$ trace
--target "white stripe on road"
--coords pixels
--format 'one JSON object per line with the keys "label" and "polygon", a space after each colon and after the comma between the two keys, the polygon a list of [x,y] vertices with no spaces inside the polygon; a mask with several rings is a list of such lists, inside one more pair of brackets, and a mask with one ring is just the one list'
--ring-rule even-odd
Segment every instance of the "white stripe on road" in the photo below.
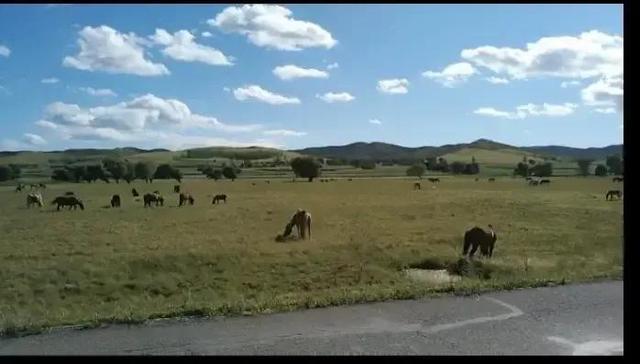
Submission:
{"label": "white stripe on road", "polygon": [[516,317],[523,315],[522,311],[516,307],[494,298],[488,297],[484,297],[484,298],[500,305],[509,309],[511,312],[504,314],[495,316],[481,317],[457,322],[446,324],[437,325],[430,327],[426,329],[422,329],[418,331],[421,334],[430,334],[435,333],[446,330],[463,327],[469,325],[483,323],[493,321],[499,321],[508,319]]}

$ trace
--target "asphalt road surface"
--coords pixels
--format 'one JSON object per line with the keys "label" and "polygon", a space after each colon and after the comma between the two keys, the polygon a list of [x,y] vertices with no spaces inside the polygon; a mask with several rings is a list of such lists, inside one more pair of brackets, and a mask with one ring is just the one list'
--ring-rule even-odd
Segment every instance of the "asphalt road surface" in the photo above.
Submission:
{"label": "asphalt road surface", "polygon": [[387,302],[326,308],[251,317],[170,320],[156,321],[143,325],[113,325],[102,328],[85,330],[58,330],[41,335],[0,339],[0,355],[216,355],[523,355],[623,355],[623,281],[615,281],[499,292],[473,297],[450,297]]}

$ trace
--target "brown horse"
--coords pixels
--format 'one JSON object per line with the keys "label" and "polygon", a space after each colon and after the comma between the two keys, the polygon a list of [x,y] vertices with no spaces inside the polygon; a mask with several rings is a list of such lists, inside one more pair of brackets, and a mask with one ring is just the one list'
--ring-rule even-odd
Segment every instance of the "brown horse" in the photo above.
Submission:
{"label": "brown horse", "polygon": [[619,199],[623,198],[622,197],[622,192],[619,190],[609,190],[606,195],[606,200],[613,200],[614,195],[615,196]]}
{"label": "brown horse", "polygon": [[179,206],[183,206],[184,205],[188,202],[190,205],[194,205],[194,201],[195,201],[191,194],[180,193],[179,200]]}
{"label": "brown horse", "polygon": [[219,201],[224,201],[226,205],[227,195],[225,194],[219,194],[213,197],[212,204],[218,204]]}
{"label": "brown horse", "polygon": [[35,204],[41,207],[45,204],[43,202],[42,195],[39,193],[29,193],[26,198],[27,208],[29,208]]}

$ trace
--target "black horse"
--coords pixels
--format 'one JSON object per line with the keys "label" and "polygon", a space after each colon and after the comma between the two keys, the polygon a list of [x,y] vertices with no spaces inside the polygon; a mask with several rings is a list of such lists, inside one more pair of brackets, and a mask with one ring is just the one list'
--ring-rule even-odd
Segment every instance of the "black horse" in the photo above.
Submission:
{"label": "black horse", "polygon": [[495,182],[495,178],[492,177],[487,180],[490,182]]}
{"label": "black horse", "polygon": [[139,197],[139,194],[135,188],[134,189],[133,187],[132,192],[133,197]]}
{"label": "black horse", "polygon": [[121,205],[121,201],[120,196],[116,194],[117,195],[113,195],[111,199],[111,207],[113,208],[122,206]]}
{"label": "black horse", "polygon": [[78,206],[82,210],[84,210],[84,206],[83,202],[74,196],[59,196],[54,199],[52,203],[57,205],[57,210],[59,211],[61,207],[68,206],[70,210],[72,208],[75,210]]}
{"label": "black horse", "polygon": [[438,183],[440,182],[439,178],[428,178],[429,181],[433,183]]}
{"label": "black horse", "polygon": [[[486,232],[477,226],[467,231],[464,236],[463,255],[466,255],[469,251],[469,258],[472,257],[480,246],[481,255],[487,257],[492,257],[492,255],[497,237],[493,229],[492,225],[488,225],[490,231]],[[471,249],[470,253],[469,248]]]}
{"label": "black horse", "polygon": [[180,193],[180,185],[174,185],[174,193]]}
{"label": "black horse", "polygon": [[164,200],[162,196],[156,193],[147,193],[143,196],[144,202],[144,207],[151,207],[153,202],[154,204],[155,202],[155,206],[163,206]]}
{"label": "black horse", "polygon": [[551,181],[547,179],[544,179],[540,180],[539,184],[541,185],[544,184],[550,184]]}
{"label": "black horse", "polygon": [[614,182],[623,182],[623,177],[615,177],[611,180]]}

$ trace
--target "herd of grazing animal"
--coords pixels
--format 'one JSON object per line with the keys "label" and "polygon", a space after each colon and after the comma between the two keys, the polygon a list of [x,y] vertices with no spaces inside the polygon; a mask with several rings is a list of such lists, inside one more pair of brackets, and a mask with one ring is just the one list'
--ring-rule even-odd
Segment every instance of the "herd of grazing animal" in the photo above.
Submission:
{"label": "herd of grazing animal", "polygon": [[[464,235],[462,254],[466,257],[472,258],[479,248],[481,257],[492,258],[497,236],[492,225],[488,225],[490,230],[486,231],[476,226],[466,231]],[[283,233],[276,237],[276,241],[283,241],[290,237],[296,227],[298,239],[311,239],[311,214],[306,210],[298,209],[286,225]],[[84,211],[84,202],[76,197],[74,193],[69,191],[62,196],[58,196],[52,201],[52,205],[57,205],[57,211],[66,206],[70,210],[79,208]],[[144,207],[164,206],[164,198],[159,191],[143,194]],[[196,199],[189,193],[181,192],[180,185],[175,185],[172,190],[179,195],[178,206],[194,205]],[[27,193],[27,209],[35,206],[44,207],[41,191]],[[608,201],[622,198],[622,192],[618,190],[609,190],[604,198]],[[528,185],[539,185],[550,184],[551,180],[527,177]],[[112,208],[118,208],[122,205],[120,195],[114,194],[111,198],[110,204]],[[212,200],[212,204],[217,204],[221,202],[227,203],[227,194],[216,194]],[[31,190],[47,188],[44,184],[30,184]],[[16,193],[25,190],[27,185],[19,184],[16,188]],[[131,192],[136,201],[140,195],[134,187]],[[421,190],[421,185],[418,181],[413,184],[414,190]],[[432,183],[440,183],[440,178],[427,178]],[[612,182],[623,182],[623,177],[614,177]],[[320,182],[336,181],[334,179],[320,179]],[[489,177],[488,182],[495,182],[495,178]],[[347,181],[353,181],[350,177]],[[475,178],[476,183],[479,178]],[[269,184],[268,180],[264,182]]]}

